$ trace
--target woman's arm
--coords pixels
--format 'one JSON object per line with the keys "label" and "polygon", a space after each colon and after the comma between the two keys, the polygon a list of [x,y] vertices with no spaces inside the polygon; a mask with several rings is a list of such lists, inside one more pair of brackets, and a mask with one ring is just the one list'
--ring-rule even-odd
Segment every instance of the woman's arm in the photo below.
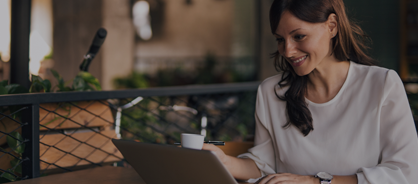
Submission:
{"label": "woman's arm", "polygon": [[[309,176],[299,175],[287,173],[283,173],[279,174],[275,174],[269,175],[265,177],[256,184],[271,184],[282,183],[287,184],[287,183],[291,184],[295,183],[300,184],[320,184],[320,179],[313,176]],[[333,184],[356,184],[358,183],[356,175],[351,175],[347,176],[334,176],[334,177],[331,182]]]}
{"label": "woman's arm", "polygon": [[382,88],[383,93],[381,103],[379,110],[380,122],[379,126],[380,130],[380,139],[378,143],[381,149],[379,162],[377,166],[373,167],[362,167],[357,175],[359,184],[382,183],[403,183],[408,184],[417,183],[418,179],[418,141],[413,119],[405,90],[401,80],[394,70],[389,70],[386,75],[384,87]]}
{"label": "woman's arm", "polygon": [[239,179],[245,180],[251,178],[257,178],[261,177],[261,174],[258,168],[253,160],[248,158],[238,158],[226,155],[225,154],[221,149],[211,144],[204,144],[202,149],[207,150],[209,150],[215,153],[215,154],[224,165],[234,178]]}
{"label": "woman's arm", "polygon": [[257,93],[256,110],[255,117],[255,121],[256,119],[254,146],[253,148],[249,149],[248,153],[243,154],[239,156],[239,158],[228,156],[219,148],[213,145],[204,144],[203,149],[213,151],[231,174],[237,179],[246,180],[259,178],[263,175],[271,174],[275,173],[275,153],[271,139],[268,126],[267,128],[263,123],[267,120],[263,119],[266,118],[265,111],[263,93],[260,86]]}

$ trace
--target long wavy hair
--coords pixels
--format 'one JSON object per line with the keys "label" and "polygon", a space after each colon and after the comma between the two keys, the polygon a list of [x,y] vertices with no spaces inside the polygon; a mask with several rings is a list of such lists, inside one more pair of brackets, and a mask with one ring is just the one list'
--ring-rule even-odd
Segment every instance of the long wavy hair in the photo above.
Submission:
{"label": "long wavy hair", "polygon": [[[347,17],[343,0],[275,0],[272,5],[270,11],[270,24],[272,33],[275,34],[277,28],[283,12],[288,11],[301,20],[312,23],[322,23],[327,21],[330,14],[334,13],[337,17],[337,23],[338,33],[332,40],[332,53],[339,61],[351,61],[365,65],[375,65],[375,60],[368,56],[365,52],[370,48],[366,45],[366,41],[370,41],[369,37],[365,35],[363,31],[358,25],[351,21]],[[290,86],[283,96],[275,95],[280,99],[286,101],[286,107],[288,118],[288,122],[282,127],[286,128],[292,125],[296,126],[300,130],[305,137],[313,130],[313,122],[311,113],[305,100],[305,96],[307,92],[308,76],[298,76],[289,62],[277,51],[273,55],[275,62],[275,67],[277,71],[283,71],[282,78],[278,83],[279,87]]]}

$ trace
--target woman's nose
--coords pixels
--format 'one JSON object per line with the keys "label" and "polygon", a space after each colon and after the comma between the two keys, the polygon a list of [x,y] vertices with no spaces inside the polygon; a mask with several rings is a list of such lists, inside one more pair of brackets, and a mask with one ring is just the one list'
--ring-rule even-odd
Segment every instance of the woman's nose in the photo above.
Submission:
{"label": "woman's nose", "polygon": [[288,58],[292,58],[291,57],[295,56],[296,52],[296,44],[294,43],[291,42],[293,41],[289,41],[285,43],[283,47],[283,52],[280,52],[284,54],[282,55]]}

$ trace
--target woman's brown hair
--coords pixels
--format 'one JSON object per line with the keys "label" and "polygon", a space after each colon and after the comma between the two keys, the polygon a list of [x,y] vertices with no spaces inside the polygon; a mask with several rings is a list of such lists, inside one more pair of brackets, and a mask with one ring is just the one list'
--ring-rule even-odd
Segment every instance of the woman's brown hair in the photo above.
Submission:
{"label": "woman's brown hair", "polygon": [[[359,26],[349,20],[346,14],[343,0],[275,0],[272,5],[270,11],[270,24],[272,33],[275,34],[277,28],[283,11],[288,11],[301,20],[312,23],[322,23],[328,20],[329,15],[334,14],[337,16],[337,23],[338,33],[332,40],[332,52],[339,61],[352,61],[360,64],[369,65],[374,65],[375,61],[364,52],[369,49],[365,44],[367,37]],[[283,97],[276,94],[279,99],[286,101],[286,107],[288,118],[288,122],[283,127],[296,126],[302,132],[304,136],[308,135],[313,129],[313,122],[311,113],[305,100],[305,95],[307,91],[308,76],[298,76],[291,65],[276,51],[273,55],[275,59],[275,66],[277,71],[283,71],[282,78],[278,83],[279,87],[290,86]]]}

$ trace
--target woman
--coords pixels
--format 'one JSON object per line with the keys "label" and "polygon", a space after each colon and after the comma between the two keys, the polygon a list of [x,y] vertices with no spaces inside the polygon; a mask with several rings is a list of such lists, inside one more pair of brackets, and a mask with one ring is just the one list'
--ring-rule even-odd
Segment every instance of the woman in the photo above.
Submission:
{"label": "woman", "polygon": [[373,66],[373,60],[363,52],[366,48],[362,41],[363,32],[360,28],[348,20],[342,0],[275,0],[270,11],[270,21],[272,32],[277,39],[276,66],[282,72],[265,80],[258,88],[256,108],[256,124],[255,147],[237,158],[227,156],[219,149],[212,145],[204,145],[203,149],[214,151],[233,176],[238,179],[262,178],[257,182],[261,184],[286,183],[314,184],[325,183],[340,184],[345,183],[350,184],[383,183],[410,184],[418,182],[418,142],[411,113],[402,82],[395,71]]}

